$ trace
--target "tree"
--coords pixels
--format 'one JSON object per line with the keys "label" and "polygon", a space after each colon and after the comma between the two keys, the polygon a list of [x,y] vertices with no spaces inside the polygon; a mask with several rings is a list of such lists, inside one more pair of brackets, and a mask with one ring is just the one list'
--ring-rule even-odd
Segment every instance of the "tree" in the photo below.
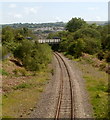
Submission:
{"label": "tree", "polygon": [[83,27],[87,25],[87,24],[83,19],[79,18],[73,18],[67,23],[66,27],[66,31],[67,30],[70,32],[74,32]]}
{"label": "tree", "polygon": [[98,40],[94,38],[88,37],[89,38],[84,38],[83,40],[85,44],[85,46],[83,50],[84,53],[93,54],[94,54],[100,51],[101,45],[100,39]]}
{"label": "tree", "polygon": [[14,52],[14,56],[20,60],[21,60],[22,63],[24,67],[28,70],[35,71],[39,70],[44,67],[50,62],[51,58],[51,50],[49,46],[47,45],[42,45],[37,42],[34,43],[34,42],[27,40],[23,40],[19,46],[18,46]]}
{"label": "tree", "polygon": [[14,40],[14,30],[10,27],[8,26],[2,29],[2,42],[3,44],[11,42],[15,41]]}
{"label": "tree", "polygon": [[91,28],[82,28],[80,29],[74,33],[74,39],[85,38],[89,37],[93,38],[100,39],[101,37],[100,33],[96,30]]}
{"label": "tree", "polygon": [[90,54],[93,54],[99,51],[101,47],[101,37],[100,33],[96,30],[91,28],[82,28],[80,29],[74,33],[74,38],[76,41],[81,38],[81,40],[82,38],[85,44],[85,48],[84,46],[83,52]]}
{"label": "tree", "polygon": [[108,35],[109,33],[110,35],[110,25],[106,25],[101,27],[99,27],[101,28],[97,30],[99,31],[101,35],[102,48],[105,52],[106,49],[106,45],[108,44],[106,44],[108,37],[107,39]]}
{"label": "tree", "polygon": [[77,58],[81,56],[83,51],[84,51],[85,45],[85,41],[84,43],[83,39],[80,38],[76,41],[71,42],[71,44],[69,46],[68,50],[69,54],[73,55],[76,59]]}
{"label": "tree", "polygon": [[5,45],[5,49],[6,47],[9,51],[13,51],[15,48],[16,44],[14,43],[15,37],[15,33],[14,29],[8,26],[7,26],[3,28],[2,31],[2,43],[4,47]]}
{"label": "tree", "polygon": [[89,27],[95,29],[97,29],[98,25],[95,23],[92,24],[87,27]]}
{"label": "tree", "polygon": [[68,42],[67,38],[63,38],[60,43],[59,47],[60,51],[61,51],[63,52],[68,51]]}
{"label": "tree", "polygon": [[103,45],[104,43],[104,45],[107,51],[108,49],[110,52],[110,34],[108,34],[105,39]]}

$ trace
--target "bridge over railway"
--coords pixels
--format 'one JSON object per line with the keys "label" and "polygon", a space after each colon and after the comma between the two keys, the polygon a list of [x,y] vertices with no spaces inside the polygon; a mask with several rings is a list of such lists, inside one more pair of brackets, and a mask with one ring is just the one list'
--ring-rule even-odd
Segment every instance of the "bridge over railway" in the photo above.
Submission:
{"label": "bridge over railway", "polygon": [[38,42],[41,43],[42,43],[55,44],[60,44],[58,43],[62,40],[60,39],[39,39]]}

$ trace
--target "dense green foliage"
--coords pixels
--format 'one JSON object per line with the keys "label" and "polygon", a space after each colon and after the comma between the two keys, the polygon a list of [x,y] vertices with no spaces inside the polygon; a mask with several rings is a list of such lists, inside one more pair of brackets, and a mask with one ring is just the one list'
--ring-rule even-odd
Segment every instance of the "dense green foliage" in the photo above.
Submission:
{"label": "dense green foliage", "polygon": [[83,19],[79,18],[73,18],[67,23],[66,28],[69,32],[74,32],[83,27],[87,24],[86,23]]}
{"label": "dense green foliage", "polygon": [[34,70],[39,70],[44,67],[50,62],[51,58],[51,51],[50,47],[46,44],[42,45],[37,43],[38,42],[32,43],[31,41],[27,40],[23,40],[21,44],[21,46],[20,44],[14,52],[15,57],[19,58],[22,62],[25,67],[29,70],[36,71]]}
{"label": "dense green foliage", "polygon": [[109,50],[110,52],[110,34],[108,34],[105,39],[104,41],[105,49]]}
{"label": "dense green foliage", "polygon": [[37,39],[33,34],[31,31],[26,28],[21,28],[15,29],[8,26],[7,26],[3,28],[2,35],[3,52],[3,55],[6,54],[6,53],[8,49],[8,53],[13,53],[15,57],[19,59],[19,61],[21,61],[24,67],[28,70],[34,71],[39,70],[45,67],[51,60],[51,49],[49,45],[45,44],[42,45],[37,42],[36,39]]}
{"label": "dense green foliage", "polygon": [[66,27],[66,31],[58,32],[54,33],[50,33],[48,36],[48,38],[57,38],[57,37],[61,39],[59,50],[62,52],[66,52],[64,53],[74,56],[76,58],[80,57],[83,54],[81,53],[85,53],[93,55],[95,54],[100,60],[105,59],[106,59],[107,63],[109,61],[108,59],[110,58],[109,54],[110,50],[110,25],[104,25],[102,26],[94,24],[96,23],[91,24],[87,24],[83,19],[79,18],[73,18],[67,23]]}

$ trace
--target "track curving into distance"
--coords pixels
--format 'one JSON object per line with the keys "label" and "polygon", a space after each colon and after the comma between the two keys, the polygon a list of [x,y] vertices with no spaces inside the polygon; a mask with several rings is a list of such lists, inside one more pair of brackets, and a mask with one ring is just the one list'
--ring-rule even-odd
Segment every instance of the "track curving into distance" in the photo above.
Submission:
{"label": "track curving into distance", "polygon": [[59,64],[60,70],[60,85],[58,98],[56,107],[55,116],[55,120],[58,120],[60,118],[70,118],[68,119],[73,120],[75,117],[75,104],[73,95],[73,91],[71,77],[71,73],[70,75],[68,67],[65,62],[65,61],[59,53],[55,52],[54,51],[54,56],[55,56]]}

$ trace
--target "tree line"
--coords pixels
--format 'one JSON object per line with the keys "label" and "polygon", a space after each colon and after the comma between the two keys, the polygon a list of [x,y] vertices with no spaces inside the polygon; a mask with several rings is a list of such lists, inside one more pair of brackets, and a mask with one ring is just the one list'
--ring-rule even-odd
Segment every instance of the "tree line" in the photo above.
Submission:
{"label": "tree line", "polygon": [[50,38],[59,37],[61,40],[59,47],[59,51],[64,52],[67,54],[74,56],[76,58],[82,56],[82,53],[86,53],[92,55],[94,55],[95,54],[100,60],[105,59],[106,59],[107,62],[110,62],[110,25],[103,25],[105,26],[96,25],[95,23],[91,24],[89,24],[82,19],[80,18],[72,18],[66,25],[66,31],[63,31],[55,33],[50,33],[47,38]]}
{"label": "tree line", "polygon": [[51,60],[51,49],[49,45],[45,44],[42,45],[37,42],[37,38],[32,32],[32,31],[27,28],[19,28],[15,29],[9,26],[7,26],[2,29],[2,54],[3,56],[7,54],[8,53],[12,53],[16,59],[18,59],[26,69],[32,71],[36,71],[41,69],[45,67]]}
{"label": "tree line", "polygon": [[15,28],[27,27],[28,28],[36,28],[49,27],[64,27],[66,23],[60,22],[56,22],[54,23],[37,23],[39,24],[35,23],[20,23],[8,24],[1,26],[4,27],[9,26]]}
{"label": "tree line", "polygon": [[[94,24],[89,24],[82,19],[80,18],[73,18],[66,24],[65,29],[67,30],[53,33],[50,33],[47,38],[60,38],[61,40],[60,44],[59,45],[59,51],[63,52],[66,54],[74,56],[74,58],[79,58],[84,53],[91,54],[89,55],[93,55],[95,54],[100,60],[104,59],[108,62],[110,62],[110,25],[106,25],[102,26]],[[42,45],[37,42],[37,36],[34,35],[31,30],[25,27],[19,28],[14,28],[9,26],[5,26],[2,30],[2,55],[4,55],[11,52],[12,53],[13,53],[15,57],[21,61],[23,65],[24,66],[29,70],[38,70],[42,68],[48,64],[51,59],[51,47],[46,44],[44,44]]]}

